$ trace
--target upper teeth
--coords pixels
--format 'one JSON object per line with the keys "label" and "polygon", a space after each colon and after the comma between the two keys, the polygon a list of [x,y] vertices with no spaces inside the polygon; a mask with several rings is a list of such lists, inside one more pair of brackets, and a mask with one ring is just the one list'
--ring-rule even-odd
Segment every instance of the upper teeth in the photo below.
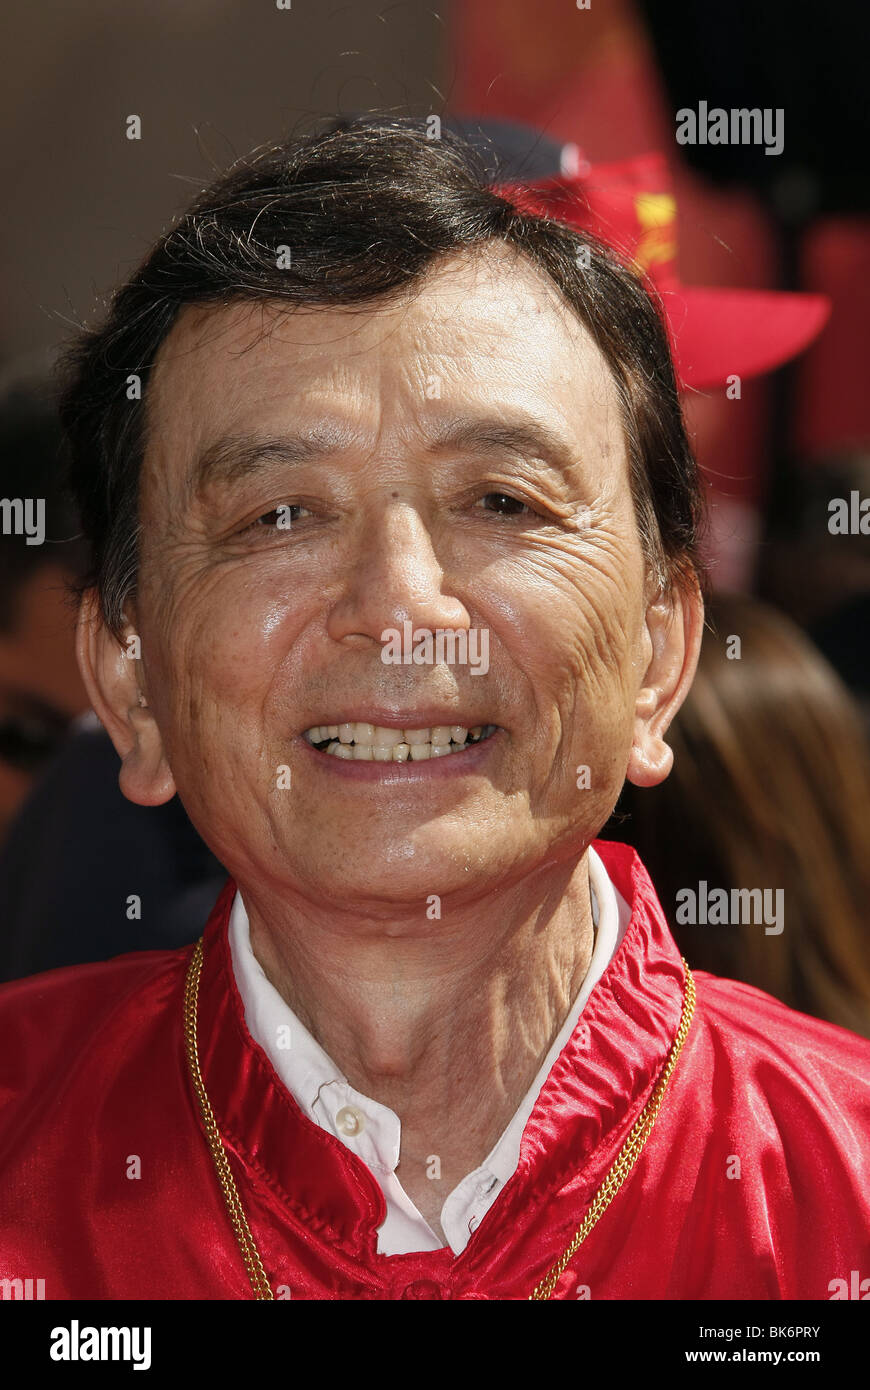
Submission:
{"label": "upper teeth", "polygon": [[459,751],[470,737],[473,742],[494,731],[494,725],[467,727],[461,726],[439,726],[417,729],[397,729],[378,726],[363,722],[332,725],[315,726],[305,731],[304,738],[314,745],[330,740],[326,752],[347,759],[405,762],[409,758],[414,761],[441,756]]}

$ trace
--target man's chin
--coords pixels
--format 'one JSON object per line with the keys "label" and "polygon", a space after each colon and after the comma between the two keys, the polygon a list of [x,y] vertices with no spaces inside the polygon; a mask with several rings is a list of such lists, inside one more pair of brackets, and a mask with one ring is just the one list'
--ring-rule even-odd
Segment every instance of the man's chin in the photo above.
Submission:
{"label": "man's chin", "polygon": [[308,897],[322,908],[344,910],[350,905],[378,915],[419,913],[421,920],[438,921],[442,899],[461,900],[473,878],[475,897],[504,882],[505,865],[494,865],[490,874],[475,856],[473,864],[467,852],[467,843],[438,848],[415,842],[406,836],[392,845],[381,840],[375,845],[361,837],[359,846],[350,842],[341,852],[324,856],[321,851],[300,856],[298,841],[287,861],[287,895]]}

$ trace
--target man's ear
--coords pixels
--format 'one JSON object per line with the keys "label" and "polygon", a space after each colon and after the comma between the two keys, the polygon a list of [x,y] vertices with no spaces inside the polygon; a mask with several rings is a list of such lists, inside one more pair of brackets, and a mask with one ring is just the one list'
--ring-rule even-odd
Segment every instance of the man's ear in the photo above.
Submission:
{"label": "man's ear", "polygon": [[658,595],[648,606],[646,618],[647,646],[652,653],[636,700],[634,734],[626,775],[628,780],[640,787],[656,786],[667,777],[673,764],[673,752],[664,740],[668,728],[690,689],[697,665],[703,632],[704,606],[697,580],[684,587],[680,585]]}
{"label": "man's ear", "polygon": [[142,805],[160,805],[171,799],[176,788],[164,751],[162,736],[148,704],[138,638],[132,625],[127,624],[120,642],[106,626],[95,589],[90,589],[84,594],[79,613],[76,638],[76,654],[81,674],[94,710],[110,737],[122,761],[119,776],[119,788],[129,801]]}

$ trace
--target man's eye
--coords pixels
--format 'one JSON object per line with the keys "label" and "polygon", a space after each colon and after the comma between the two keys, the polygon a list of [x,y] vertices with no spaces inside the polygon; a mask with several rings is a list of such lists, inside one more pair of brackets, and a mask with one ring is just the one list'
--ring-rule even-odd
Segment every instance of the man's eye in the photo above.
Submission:
{"label": "man's eye", "polygon": [[486,510],[494,511],[501,515],[510,516],[519,515],[524,512],[531,514],[532,509],[525,503],[509,494],[498,492],[491,492],[483,496],[480,500]]}
{"label": "man's eye", "polygon": [[290,530],[295,523],[301,519],[301,515],[307,510],[299,504],[281,504],[256,518],[249,526],[243,529],[248,531],[272,529],[281,530]]}

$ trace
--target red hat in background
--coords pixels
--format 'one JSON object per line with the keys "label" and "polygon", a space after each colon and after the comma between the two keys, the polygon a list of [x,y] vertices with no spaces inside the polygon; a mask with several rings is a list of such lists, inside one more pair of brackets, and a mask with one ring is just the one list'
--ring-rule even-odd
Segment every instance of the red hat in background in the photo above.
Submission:
{"label": "red hat in background", "polygon": [[707,388],[724,384],[730,375],[747,378],[775,368],[804,350],[821,331],[830,313],[830,300],[819,294],[686,286],[680,282],[677,265],[676,202],[667,162],[661,154],[653,153],[606,165],[590,166],[576,146],[563,146],[562,166],[571,172],[529,182],[495,184],[493,189],[523,211],[548,217],[594,235],[622,255],[646,276],[660,299],[668,327],[677,377],[683,387]]}

